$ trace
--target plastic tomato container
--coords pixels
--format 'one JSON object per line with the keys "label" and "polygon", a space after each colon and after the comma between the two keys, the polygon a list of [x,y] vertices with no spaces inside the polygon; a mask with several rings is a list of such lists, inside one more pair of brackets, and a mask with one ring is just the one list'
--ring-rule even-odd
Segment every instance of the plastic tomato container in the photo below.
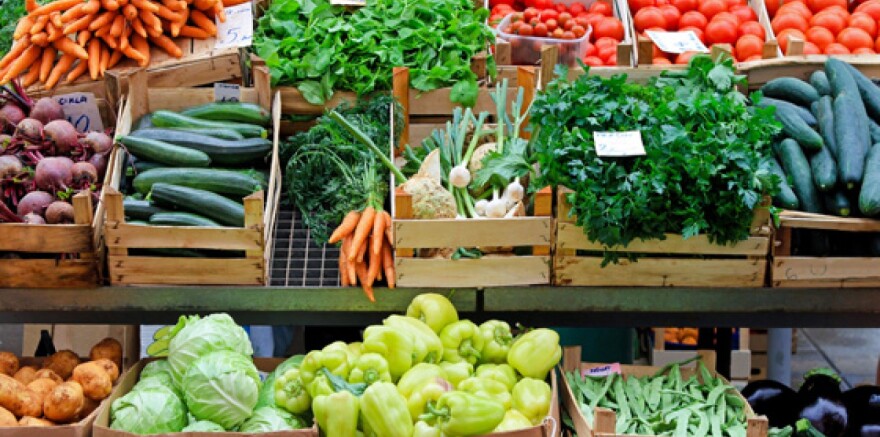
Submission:
{"label": "plastic tomato container", "polygon": [[572,40],[510,34],[503,31],[511,22],[514,14],[507,14],[495,30],[498,40],[508,42],[511,47],[512,64],[517,65],[535,65],[541,60],[541,47],[547,45],[553,45],[558,47],[558,63],[575,67],[577,61],[585,56],[592,28],[588,27],[582,37]]}

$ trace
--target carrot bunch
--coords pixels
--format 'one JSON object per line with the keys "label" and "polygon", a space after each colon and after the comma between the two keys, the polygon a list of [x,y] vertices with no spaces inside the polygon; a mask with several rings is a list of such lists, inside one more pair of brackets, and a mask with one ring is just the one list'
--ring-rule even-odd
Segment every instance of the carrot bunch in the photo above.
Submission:
{"label": "carrot bunch", "polygon": [[334,231],[328,242],[334,244],[341,241],[339,265],[342,286],[354,286],[359,282],[370,301],[375,302],[372,286],[376,280],[381,280],[383,273],[390,289],[395,287],[395,274],[392,251],[391,225],[392,221],[388,212],[368,206],[362,212],[356,211],[349,212],[338,227]]}
{"label": "carrot bunch", "polygon": [[[4,84],[21,75],[25,88],[40,81],[46,89],[51,89],[59,83],[64,75],[66,83],[73,82],[87,72],[93,81],[103,76],[105,71],[115,66],[124,58],[132,59],[142,67],[150,64],[151,46],[158,47],[177,59],[183,56],[181,48],[171,39],[178,36],[205,39],[216,35],[215,15],[221,22],[225,21],[224,0],[63,0],[59,0],[40,6],[33,0],[26,0],[27,14],[19,20],[13,36],[15,42],[7,55],[0,60],[0,84]],[[242,2],[235,0],[226,4]]]}

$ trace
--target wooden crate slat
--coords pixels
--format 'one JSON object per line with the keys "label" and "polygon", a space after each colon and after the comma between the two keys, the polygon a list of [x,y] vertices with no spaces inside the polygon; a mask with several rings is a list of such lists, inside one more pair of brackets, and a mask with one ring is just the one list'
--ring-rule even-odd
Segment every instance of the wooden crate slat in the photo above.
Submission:
{"label": "wooden crate slat", "polygon": [[755,259],[693,259],[671,258],[639,258],[635,263],[621,258],[617,264],[611,263],[601,268],[602,257],[569,257],[563,256],[557,258],[555,265],[555,277],[557,285],[618,286],[670,286],[759,287],[763,285],[767,262],[765,258]]}
{"label": "wooden crate slat", "polygon": [[210,258],[141,257],[135,256],[111,256],[107,257],[110,267],[111,281],[115,284],[199,285],[265,285],[263,259],[229,258],[224,259]]}
{"label": "wooden crate slat", "polygon": [[880,282],[880,257],[781,257],[774,259],[774,279],[777,272],[779,280],[816,281],[836,281],[855,280]]}
{"label": "wooden crate slat", "polygon": [[880,232],[880,220],[863,218],[840,217],[836,216],[795,211],[783,211],[780,215],[780,227],[827,230],[858,232]]}
{"label": "wooden crate slat", "polygon": [[544,256],[485,256],[479,259],[461,259],[457,260],[424,258],[406,258],[400,257],[396,258],[397,285],[403,287],[427,287],[431,288],[468,287],[477,284],[488,287],[495,286],[542,284],[548,283],[550,271],[550,257]]}
{"label": "wooden crate slat", "polygon": [[519,217],[507,219],[485,219],[463,220],[450,219],[428,220],[394,220],[394,228],[395,248],[442,248],[449,247],[518,246],[551,245],[552,219],[548,217]]}
{"label": "wooden crate slat", "polygon": [[7,288],[91,288],[97,285],[97,263],[96,259],[86,260],[21,259],[7,259],[0,261],[0,287]]}
{"label": "wooden crate slat", "polygon": [[235,250],[262,250],[262,235],[260,230],[252,229],[226,227],[222,228],[205,227],[149,226],[120,223],[114,225],[109,223],[104,236],[107,246],[113,248],[171,248],[194,249]]}
{"label": "wooden crate slat", "polygon": [[83,225],[35,225],[19,223],[4,223],[0,228],[0,251],[13,251],[47,253],[64,253],[85,252],[93,250],[92,241],[93,236],[91,224]]}
{"label": "wooden crate slat", "polygon": [[[675,234],[666,234],[666,240],[635,240],[626,247],[616,246],[609,249],[614,251],[638,253],[698,254],[719,255],[767,256],[770,238],[754,236],[733,245],[719,245],[710,243],[706,235],[701,235],[685,239],[683,236]],[[557,247],[567,249],[602,251],[607,248],[600,243],[589,241],[582,228],[574,224],[560,222],[558,226],[558,242]]]}
{"label": "wooden crate slat", "polygon": [[[434,115],[441,114],[451,116],[454,109],[461,104],[454,103],[450,100],[451,92],[451,88],[444,88],[426,92],[421,92],[414,90],[410,91],[409,106],[409,116]],[[482,88],[478,95],[477,101],[475,105],[472,109],[475,115],[483,111],[495,112],[495,104],[491,97],[491,93]],[[507,94],[507,101],[509,105],[514,101],[518,92],[516,87],[509,87]]]}

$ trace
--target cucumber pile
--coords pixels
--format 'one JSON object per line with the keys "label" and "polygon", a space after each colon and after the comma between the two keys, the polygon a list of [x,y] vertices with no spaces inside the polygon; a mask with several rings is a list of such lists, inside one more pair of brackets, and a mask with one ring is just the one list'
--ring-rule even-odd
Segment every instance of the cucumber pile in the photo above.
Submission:
{"label": "cucumber pile", "polygon": [[269,112],[257,105],[246,103],[211,103],[178,112],[159,110],[144,116],[130,134],[116,139],[130,155],[125,186],[129,194],[124,201],[125,217],[129,222],[163,226],[240,227],[244,226],[244,210],[242,198],[262,189],[268,184],[263,170],[268,169],[267,160],[273,145],[267,138],[270,119]]}

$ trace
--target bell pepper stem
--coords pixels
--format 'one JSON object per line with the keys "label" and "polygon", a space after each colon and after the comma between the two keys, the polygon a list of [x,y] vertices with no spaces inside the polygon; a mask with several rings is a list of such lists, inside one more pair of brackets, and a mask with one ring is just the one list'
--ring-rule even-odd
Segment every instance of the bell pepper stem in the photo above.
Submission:
{"label": "bell pepper stem", "polygon": [[481,355],[480,351],[473,347],[471,340],[464,340],[459,347],[459,354],[463,357],[473,357],[477,360],[481,359]]}

